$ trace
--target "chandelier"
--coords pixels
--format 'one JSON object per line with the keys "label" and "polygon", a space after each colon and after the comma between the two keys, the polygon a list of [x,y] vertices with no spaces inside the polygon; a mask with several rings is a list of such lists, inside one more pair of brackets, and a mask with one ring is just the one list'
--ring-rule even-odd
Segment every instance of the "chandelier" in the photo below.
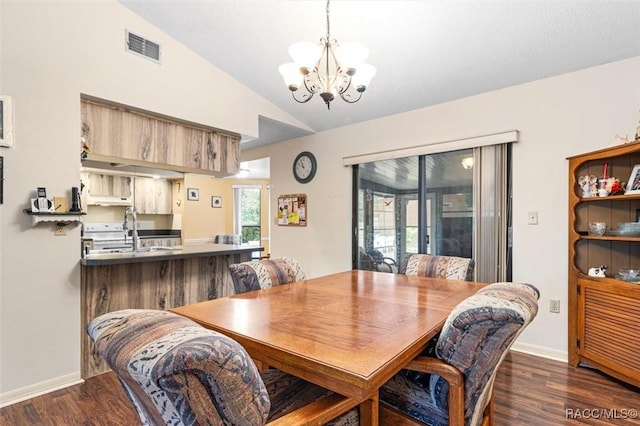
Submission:
{"label": "chandelier", "polygon": [[329,0],[327,0],[326,11],[326,38],[321,38],[319,44],[308,42],[299,42],[290,46],[289,53],[294,62],[281,65],[279,70],[294,99],[300,103],[306,103],[318,92],[329,110],[332,102],[337,94],[347,103],[356,103],[362,96],[376,72],[375,66],[363,63],[369,54],[366,47],[358,43],[346,43],[342,46],[334,39],[330,38]]}

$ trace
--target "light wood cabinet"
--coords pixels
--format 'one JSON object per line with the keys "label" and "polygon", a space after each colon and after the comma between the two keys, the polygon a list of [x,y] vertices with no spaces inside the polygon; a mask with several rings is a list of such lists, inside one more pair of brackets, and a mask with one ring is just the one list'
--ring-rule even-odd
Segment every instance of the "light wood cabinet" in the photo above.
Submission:
{"label": "light wood cabinet", "polygon": [[167,179],[157,179],[146,177],[134,177],[134,205],[138,214],[172,214],[172,183]]}
{"label": "light wood cabinet", "polygon": [[[617,228],[619,223],[635,222],[640,208],[640,194],[584,197],[578,183],[579,177],[589,175],[602,176],[604,164],[608,163],[608,175],[616,177],[624,182],[628,180],[634,165],[640,164],[640,141],[569,157],[569,229],[568,333],[569,363],[575,366],[581,363],[588,364],[608,374],[633,385],[640,386],[640,284],[617,279],[619,269],[640,269],[640,235],[621,235],[610,230]],[[609,231],[602,236],[590,235],[588,231],[590,222],[606,222]],[[606,276],[602,278],[589,276],[589,268],[607,265]]]}
{"label": "light wood cabinet", "polygon": [[161,156],[158,151],[155,122],[152,118],[130,112],[125,110],[87,102],[82,103],[82,132],[85,144],[90,148],[91,153],[116,158],[153,162],[157,162]]}
{"label": "light wood cabinet", "polygon": [[221,133],[213,133],[209,132],[203,145],[203,167],[212,170],[225,170],[231,174],[235,174],[239,171],[240,155],[239,138]]}
{"label": "light wood cabinet", "polygon": [[158,124],[159,131],[158,134],[161,145],[166,147],[164,162],[169,165],[179,167],[186,167],[190,169],[203,169],[202,156],[202,147],[205,142],[207,132],[203,130],[179,125],[174,123],[166,122],[162,122]]}
{"label": "light wood cabinet", "polygon": [[82,141],[89,149],[88,159],[117,162],[189,172],[194,172],[224,176],[235,174],[239,170],[240,154],[240,136],[235,134],[153,115],[122,106],[103,104],[83,99],[81,106],[82,120]]}

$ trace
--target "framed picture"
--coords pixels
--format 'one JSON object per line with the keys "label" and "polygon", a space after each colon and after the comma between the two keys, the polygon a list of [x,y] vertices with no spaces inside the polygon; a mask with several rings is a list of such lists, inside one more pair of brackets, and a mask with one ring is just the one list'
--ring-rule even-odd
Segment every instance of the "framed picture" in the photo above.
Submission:
{"label": "framed picture", "polygon": [[199,199],[199,189],[195,188],[188,188],[187,191],[187,200],[194,201],[198,201]]}
{"label": "framed picture", "polygon": [[12,139],[12,99],[8,96],[4,96],[0,95],[0,146],[5,147],[11,147],[13,142]]}
{"label": "framed picture", "polygon": [[640,194],[640,164],[635,164],[628,180],[627,186],[625,194]]}
{"label": "framed picture", "polygon": [[212,196],[211,199],[211,207],[214,208],[221,208],[222,206],[222,197],[220,196]]}
{"label": "framed picture", "polygon": [[306,194],[291,194],[287,195],[280,195],[278,198],[278,210],[277,215],[278,221],[278,225],[287,226],[306,226],[308,217],[307,204],[306,200],[307,198]]}

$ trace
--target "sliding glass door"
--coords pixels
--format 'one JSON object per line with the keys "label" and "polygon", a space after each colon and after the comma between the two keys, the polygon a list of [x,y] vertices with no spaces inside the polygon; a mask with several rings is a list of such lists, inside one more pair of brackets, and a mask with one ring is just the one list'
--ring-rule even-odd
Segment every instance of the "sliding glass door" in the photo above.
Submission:
{"label": "sliding glass door", "polygon": [[[477,264],[476,280],[496,280],[506,272],[504,256],[498,255],[506,251],[506,217],[508,181],[508,149],[500,145],[364,163],[353,166],[355,212],[353,255],[354,268],[389,271],[387,264],[394,263],[397,267],[406,255],[412,253],[423,253],[474,258]],[[382,257],[386,264],[380,266]]]}

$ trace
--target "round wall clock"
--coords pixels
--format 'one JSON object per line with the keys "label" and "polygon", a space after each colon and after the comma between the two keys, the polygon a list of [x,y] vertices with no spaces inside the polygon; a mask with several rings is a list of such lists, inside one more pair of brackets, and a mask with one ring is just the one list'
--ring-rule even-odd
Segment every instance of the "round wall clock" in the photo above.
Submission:
{"label": "round wall clock", "polygon": [[293,174],[296,180],[301,183],[307,183],[311,181],[314,177],[316,173],[317,169],[317,162],[315,156],[310,152],[305,151],[298,154],[293,163]]}

